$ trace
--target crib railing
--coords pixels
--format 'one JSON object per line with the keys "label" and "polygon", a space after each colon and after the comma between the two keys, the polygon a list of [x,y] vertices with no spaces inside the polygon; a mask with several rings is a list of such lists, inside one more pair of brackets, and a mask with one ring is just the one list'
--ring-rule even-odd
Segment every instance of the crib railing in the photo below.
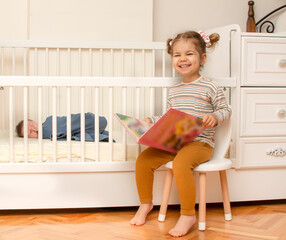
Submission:
{"label": "crib railing", "polygon": [[[129,146],[126,131],[114,120],[113,113],[118,112],[138,118],[162,114],[166,109],[167,105],[166,101],[168,90],[177,80],[169,57],[166,53],[166,47],[164,42],[151,42],[147,43],[131,42],[63,42],[23,41],[7,41],[0,41],[0,71],[1,129],[9,131],[9,163],[13,164],[15,160],[15,125],[20,120],[24,119],[24,136],[23,141],[25,162],[29,163],[28,119],[37,119],[39,128],[38,141],[38,162],[45,163],[43,157],[42,121],[49,115],[53,116],[52,158],[54,163],[58,163],[57,149],[59,144],[56,138],[56,116],[67,116],[67,139],[66,144],[67,152],[65,157],[67,162],[72,162],[71,121],[70,117],[72,113],[81,113],[81,136],[85,135],[85,122],[84,113],[91,110],[95,115],[95,139],[94,146],[96,162],[100,162],[100,148],[98,138],[98,131],[99,127],[98,116],[106,116],[108,123],[109,139],[107,153],[109,162],[114,161],[114,154],[115,144],[122,143],[123,154],[121,159],[127,163]],[[214,79],[223,87],[234,87],[236,80],[231,78]],[[80,157],[77,161],[86,162],[86,142],[82,136],[80,145],[81,151]],[[136,156],[140,151],[140,146],[136,146]]]}
{"label": "crib railing", "polygon": [[[85,114],[86,110],[85,101],[85,91],[90,88],[94,89],[95,93],[92,101],[94,101],[95,127],[95,140],[94,145],[96,156],[96,161],[100,161],[99,152],[99,142],[98,138],[99,130],[99,110],[101,103],[99,100],[99,90],[103,88],[108,88],[108,94],[104,97],[104,101],[107,101],[108,111],[107,117],[108,121],[109,140],[108,145],[108,158],[111,163],[113,161],[114,145],[114,127],[115,121],[114,114],[119,109],[126,113],[127,105],[127,98],[130,101],[135,101],[135,107],[136,117],[140,118],[139,109],[144,108],[145,97],[141,93],[141,88],[157,88],[163,91],[161,95],[161,102],[166,103],[167,90],[167,88],[175,84],[178,80],[177,78],[167,77],[52,77],[30,76],[2,76],[0,79],[0,84],[9,90],[9,144],[10,154],[9,158],[10,163],[14,163],[15,150],[14,149],[14,130],[15,88],[22,87],[23,91],[23,98],[21,102],[23,103],[24,136],[24,159],[27,164],[29,160],[28,150],[29,146],[28,137],[28,94],[29,88],[33,87],[37,88],[38,124],[39,131],[38,138],[38,144],[39,162],[43,162],[42,149],[43,144],[42,135],[42,120],[43,99],[42,90],[46,87],[51,87],[52,104],[53,134],[52,144],[53,162],[57,162],[57,126],[56,117],[58,116],[57,107],[58,96],[57,89],[61,87],[65,88],[66,93],[67,139],[66,145],[67,147],[67,153],[66,158],[69,163],[71,160],[71,118],[71,88],[75,87],[80,88],[80,96],[79,101],[81,117],[81,155],[80,162],[86,162],[85,153]],[[236,80],[232,78],[224,78],[222,79],[215,79],[222,87],[234,87],[236,84]],[[122,136],[120,141],[124,150],[124,161],[128,160],[126,154],[127,148],[126,131],[122,128]],[[134,98],[127,97],[127,91],[132,88],[135,93]],[[114,98],[116,92],[121,91],[121,98],[117,99]],[[162,104],[161,114],[166,111],[166,105]],[[116,102],[120,102],[121,108],[115,107]],[[140,150],[138,145],[137,150],[137,155]],[[150,110],[149,114],[152,114]]]}
{"label": "crib railing", "polygon": [[[163,89],[162,102],[166,102],[167,88],[175,83],[175,78],[162,78],[116,77],[52,77],[28,76],[24,77],[18,76],[6,76],[0,78],[1,85],[9,89],[9,132],[10,162],[14,162],[14,138],[15,134],[14,113],[15,105],[14,101],[15,97],[15,88],[19,87],[23,87],[23,99],[19,101],[23,103],[24,137],[24,158],[27,163],[29,159],[28,152],[28,110],[28,92],[30,87],[37,87],[37,96],[36,96],[38,108],[38,144],[39,160],[42,161],[42,123],[43,97],[42,92],[44,87],[51,87],[52,104],[53,134],[53,158],[55,163],[57,160],[57,126],[56,117],[58,116],[57,107],[58,96],[57,89],[64,86],[66,92],[67,140],[67,161],[71,161],[71,109],[71,88],[74,87],[80,88],[80,96],[79,101],[81,117],[81,161],[85,161],[85,115],[86,110],[85,103],[85,93],[86,89],[93,88],[95,92],[94,98],[95,130],[95,139],[94,148],[99,162],[99,143],[98,138],[99,130],[99,112],[100,104],[102,104],[99,100],[99,90],[103,88],[108,88],[108,96],[104,96],[104,101],[107,101],[108,111],[107,117],[108,121],[109,141],[109,160],[113,161],[113,138],[114,112],[120,109],[114,107],[114,102],[117,101],[121,102],[123,111],[125,114],[127,106],[127,89],[133,89],[136,94],[134,99],[135,103],[136,117],[139,117],[139,110],[142,104],[145,100],[141,93],[140,89],[145,88],[158,88]],[[122,99],[114,99],[114,89],[117,88],[122,92]],[[123,130],[123,147],[125,150],[124,156],[126,161],[126,150],[127,146],[125,130]],[[162,104],[162,112],[166,111],[166,104]],[[154,99],[151,104],[155,105]]]}
{"label": "crib railing", "polygon": [[[41,41],[20,41],[2,40],[0,43],[0,49],[1,53],[0,60],[0,76],[75,76],[118,77],[156,77],[175,76],[175,73],[171,66],[170,58],[165,55],[166,49],[165,43],[159,42],[95,42]],[[31,89],[28,93],[29,116],[35,118],[36,108],[36,102],[33,98],[37,93],[37,89]],[[0,91],[2,105],[1,106],[1,128],[5,128],[5,122],[7,122],[5,109],[6,107],[4,103],[8,95],[4,90]],[[156,111],[156,107],[152,102],[155,98],[155,89],[150,88],[150,98],[153,99],[150,103],[149,107],[152,116]],[[52,110],[52,106],[48,101],[43,114],[45,116]],[[49,89],[42,92],[43,96],[50,95]],[[80,89],[71,93],[72,95],[77,94],[80,96]],[[92,97],[90,92],[86,91],[86,95]],[[24,93],[21,89],[17,95]],[[103,94],[99,91],[100,98]],[[76,101],[71,104],[76,105]],[[134,113],[138,117],[138,112]],[[16,105],[17,99],[14,99]],[[57,103],[59,109],[59,100]]]}

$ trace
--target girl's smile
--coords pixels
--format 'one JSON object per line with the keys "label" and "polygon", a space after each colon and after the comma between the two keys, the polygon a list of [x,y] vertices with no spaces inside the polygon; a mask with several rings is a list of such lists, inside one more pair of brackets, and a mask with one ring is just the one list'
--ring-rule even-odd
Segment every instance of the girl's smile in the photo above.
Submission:
{"label": "girl's smile", "polygon": [[204,65],[206,58],[206,54],[203,54],[201,57],[198,51],[197,51],[194,43],[190,40],[189,40],[182,39],[174,43],[173,50],[172,61],[173,59],[173,66],[176,71],[180,74],[182,75],[183,82],[191,82],[195,80],[200,77],[199,71],[201,66]]}

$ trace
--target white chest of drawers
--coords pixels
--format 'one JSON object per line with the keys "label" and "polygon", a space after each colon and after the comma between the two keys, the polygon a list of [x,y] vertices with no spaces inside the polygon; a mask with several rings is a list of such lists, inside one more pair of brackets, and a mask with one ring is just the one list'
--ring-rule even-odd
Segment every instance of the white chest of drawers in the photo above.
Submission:
{"label": "white chest of drawers", "polygon": [[241,79],[239,88],[240,94],[239,114],[238,115],[240,121],[237,142],[238,148],[236,160],[236,168],[246,169],[247,168],[269,168],[286,167],[286,35],[272,35],[265,36],[258,34],[241,34]]}

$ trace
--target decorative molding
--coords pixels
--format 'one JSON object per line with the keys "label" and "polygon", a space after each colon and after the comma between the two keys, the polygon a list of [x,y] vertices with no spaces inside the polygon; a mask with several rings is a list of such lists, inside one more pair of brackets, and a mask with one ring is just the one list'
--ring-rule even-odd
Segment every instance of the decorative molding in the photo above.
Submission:
{"label": "decorative molding", "polygon": [[256,26],[259,30],[260,33],[262,30],[263,25],[267,24],[266,31],[269,33],[273,33],[275,29],[275,27],[273,23],[274,22],[272,22],[268,20],[264,21],[266,19],[270,16],[277,12],[278,11],[284,8],[286,8],[286,4],[284,5],[283,5],[272,11],[266,15],[256,23]]}
{"label": "decorative molding", "polygon": [[275,147],[271,150],[269,150],[265,153],[268,155],[270,155],[276,157],[284,157],[286,154],[286,149],[279,146]]}

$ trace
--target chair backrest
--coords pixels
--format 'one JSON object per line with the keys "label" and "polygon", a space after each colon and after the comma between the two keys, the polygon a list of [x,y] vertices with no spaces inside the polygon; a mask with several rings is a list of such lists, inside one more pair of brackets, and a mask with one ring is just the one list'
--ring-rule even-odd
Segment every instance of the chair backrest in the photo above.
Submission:
{"label": "chair backrest", "polygon": [[222,124],[223,125],[217,127],[216,130],[214,138],[215,144],[215,145],[212,158],[215,158],[213,159],[224,157],[228,149],[231,139],[232,128],[231,123],[231,119],[227,120]]}

